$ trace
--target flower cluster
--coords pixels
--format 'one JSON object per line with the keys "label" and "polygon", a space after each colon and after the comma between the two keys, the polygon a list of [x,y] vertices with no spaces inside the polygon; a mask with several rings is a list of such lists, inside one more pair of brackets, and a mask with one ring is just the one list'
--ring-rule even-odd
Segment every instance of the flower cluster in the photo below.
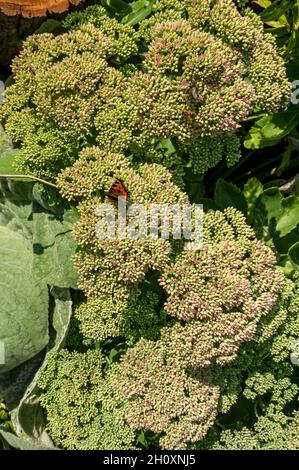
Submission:
{"label": "flower cluster", "polygon": [[[57,444],[67,448],[125,448],[133,448],[135,435],[142,431],[154,433],[163,449],[183,449],[208,443],[210,447],[224,445],[225,436],[217,435],[211,445],[211,434],[215,433],[213,426],[218,413],[227,413],[242,394],[256,406],[261,397],[272,395],[267,414],[262,416],[256,425],[262,427],[267,420],[288,422],[289,415],[285,413],[285,407],[296,399],[298,390],[293,381],[293,368],[289,357],[294,340],[298,338],[298,305],[299,291],[274,268],[275,258],[270,249],[255,239],[253,230],[246,224],[244,216],[232,207],[223,212],[211,211],[204,216],[204,243],[201,251],[177,253],[174,263],[165,262],[161,283],[169,297],[160,313],[162,296],[145,289],[140,278],[120,280],[118,263],[126,262],[126,255],[113,264],[113,243],[110,247],[112,256],[101,255],[92,231],[93,222],[89,225],[90,216],[82,212],[83,219],[79,222],[82,246],[79,250],[85,270],[83,276],[88,300],[80,305],[75,314],[84,337],[107,346],[106,340],[114,338],[121,342],[123,354],[119,363],[109,368],[105,379],[100,366],[96,369],[97,381],[93,388],[90,384],[91,379],[84,373],[84,385],[75,394],[76,400],[70,405],[66,390],[71,390],[70,377],[77,379],[69,365],[74,359],[80,378],[84,371],[85,353],[63,353],[48,366],[42,377],[40,387],[44,390],[41,403],[47,410],[50,433]],[[105,156],[100,150],[90,149],[76,165],[62,173],[60,181],[69,197],[91,201],[95,191],[101,191],[106,181]],[[102,404],[86,422],[81,412],[75,422],[75,436],[66,434],[67,419],[62,424],[62,416],[77,413],[77,404],[88,402],[89,393],[96,402]],[[106,424],[111,426],[111,432],[118,432],[117,441],[106,429]],[[132,171],[131,175],[137,178],[139,171],[124,167],[124,171]],[[144,186],[153,174],[148,164],[148,176],[143,181]],[[88,352],[94,361],[94,354],[99,359],[99,350]],[[117,431],[114,419],[124,428],[122,432]],[[114,410],[108,421],[107,406]],[[117,156],[118,168],[122,169],[121,156]],[[95,433],[94,441],[90,441],[91,431]],[[154,251],[150,256],[156,261],[157,255]],[[90,163],[90,171],[82,171]],[[165,178],[168,173],[162,169]],[[94,421],[98,428],[94,431]]]}
{"label": "flower cluster", "polygon": [[[172,249],[172,241],[159,238],[143,238],[139,239],[127,238],[98,238],[96,231],[97,225],[101,219],[101,208],[109,202],[105,196],[117,177],[123,181],[130,193],[130,201],[147,206],[152,203],[163,204],[188,203],[188,198],[172,181],[170,172],[158,164],[141,164],[138,169],[133,169],[124,155],[102,151],[98,148],[94,147],[82,151],[79,158],[73,166],[64,170],[57,179],[62,196],[70,201],[75,200],[81,201],[79,206],[80,218],[74,229],[74,234],[78,244],[78,251],[75,257],[75,263],[79,276],[79,286],[89,298],[78,310],[77,315],[84,335],[95,340],[102,341],[111,336],[140,336],[140,331],[145,331],[159,322],[155,309],[156,300],[146,296],[141,298],[136,290],[138,284],[143,281],[147,273],[151,270],[162,272],[169,262]],[[138,333],[133,333],[134,327]],[[110,201],[111,207],[115,206]]]}
{"label": "flower cluster", "polygon": [[67,16],[63,23],[64,28],[70,31],[79,30],[87,23],[93,25],[112,41],[115,56],[114,58],[117,62],[122,63],[132,56],[137,55],[138,51],[138,47],[137,43],[139,36],[137,32],[132,28],[130,26],[119,23],[116,19],[108,17],[106,10],[102,7],[98,6],[92,6],[83,11],[70,14]]}
{"label": "flower cluster", "polygon": [[123,404],[120,397],[111,385],[113,375],[111,372],[111,378],[104,376],[103,368],[105,360],[99,350],[90,350],[85,353],[74,352],[70,353],[66,350],[62,350],[51,357],[45,370],[40,373],[38,383],[41,392],[40,403],[46,409],[48,418],[48,429],[55,444],[70,450],[119,450],[134,449],[135,435],[126,422]]}
{"label": "flower cluster", "polygon": [[[75,162],[82,148],[97,144],[104,150],[123,153],[134,160],[146,160],[147,148],[155,152],[157,143],[170,139],[174,141],[176,154],[197,173],[202,173],[219,162],[224,156],[230,166],[240,158],[239,140],[236,134],[241,122],[254,111],[275,112],[287,103],[290,90],[282,60],[276,50],[274,39],[264,35],[261,22],[255,13],[245,11],[242,15],[231,0],[207,1],[179,0],[162,0],[154,3],[152,16],[142,21],[138,31],[109,17],[103,7],[93,6],[82,12],[69,15],[63,24],[67,32],[55,37],[51,34],[34,35],[25,41],[22,52],[13,65],[14,84],[6,91],[6,102],[1,108],[1,119],[5,122],[6,130],[21,148],[17,161],[18,171],[55,179],[58,171]],[[172,162],[162,158],[162,165],[172,167]]]}
{"label": "flower cluster", "polygon": [[221,450],[276,450],[299,450],[299,414],[297,410],[293,416],[289,417],[281,413],[273,413],[268,417],[260,417],[255,424],[253,430],[245,427],[238,431],[227,430],[222,432],[219,442],[213,445],[212,449]]}
{"label": "flower cluster", "polygon": [[226,422],[230,422],[229,411],[232,405],[244,407],[244,397],[246,401],[247,425],[242,427],[232,419],[231,426],[220,433],[214,427],[209,431],[208,436],[200,443],[200,448],[233,449],[298,449],[298,416],[297,405],[299,396],[298,379],[298,361],[294,360],[294,347],[299,338],[299,299],[298,276],[295,276],[294,282],[287,280],[283,289],[279,306],[268,315],[262,317],[256,333],[252,340],[241,346],[237,359],[233,362],[221,368],[212,367],[213,383],[221,388],[221,396],[219,402],[219,412],[227,413]]}
{"label": "flower cluster", "polygon": [[[144,89],[149,84],[151,91],[150,101],[146,104],[142,101],[142,107],[139,111],[140,120],[136,124],[142,127],[145,115],[147,124],[153,133],[157,119],[166,122],[166,112],[169,116],[167,128],[163,127],[163,132],[168,132],[167,137],[176,137],[186,153],[190,155],[194,170],[200,173],[219,162],[223,153],[227,155],[228,165],[234,164],[239,157],[238,147],[235,133],[241,122],[254,110],[272,112],[287,104],[290,92],[290,85],[287,80],[283,63],[275,48],[274,39],[263,34],[263,25],[260,19],[250,10],[240,14],[232,0],[207,1],[186,0],[182,2],[156,2],[154,15],[141,23],[140,33],[148,45],[148,51],[142,64],[143,76],[139,75],[137,80],[139,87],[144,80]],[[180,99],[175,101],[181,108],[164,109],[164,115],[160,114],[155,90],[158,76],[167,78],[167,88],[162,87],[166,94],[181,95]],[[233,148],[226,149],[225,140],[233,136]],[[178,119],[173,123],[172,110]],[[180,121],[180,134],[175,130]],[[166,103],[172,103],[169,96]],[[141,90],[138,96],[142,96]]]}
{"label": "flower cluster", "polygon": [[[66,33],[56,36],[50,34],[36,35],[25,41],[23,50],[13,64],[14,84],[6,91],[6,100],[0,111],[8,132],[21,147],[16,161],[20,171],[55,180],[62,198],[78,207],[79,219],[73,228],[78,247],[74,260],[78,275],[78,286],[85,296],[75,310],[71,334],[62,351],[53,353],[39,377],[40,402],[47,412],[48,428],[55,445],[69,449],[135,449],[138,433],[148,435],[164,449],[184,449],[209,444],[209,448],[272,448],[275,438],[284,449],[286,435],[297,446],[298,416],[293,413],[298,395],[295,373],[299,340],[299,289],[275,267],[276,259],[273,251],[256,237],[243,215],[233,208],[205,213],[203,223],[203,243],[201,249],[183,250],[185,240],[148,237],[149,217],[145,221],[146,234],[140,238],[118,236],[122,223],[131,223],[135,216],[129,209],[134,204],[140,204],[146,210],[154,204],[188,204],[188,196],[183,191],[184,164],[200,175],[226,157],[227,165],[234,165],[240,157],[240,143],[237,132],[241,122],[254,111],[273,113],[285,105],[290,90],[285,71],[272,39],[264,35],[261,20],[253,13],[242,8],[242,15],[232,0],[159,0],[153,3],[153,14],[135,29],[110,18],[102,7],[96,6],[68,16],[63,23]],[[107,237],[99,237],[99,229],[107,219],[107,209],[116,209],[116,203],[111,197],[111,187],[118,179],[126,191],[124,220],[114,218],[116,232]],[[215,420],[220,420],[243,399],[254,412],[250,427],[241,429],[237,426],[221,434]]]}
{"label": "flower cluster", "polygon": [[176,355],[171,355],[163,343],[141,339],[134,347],[129,349],[121,359],[119,374],[116,378],[116,387],[125,396],[127,421],[132,429],[137,430],[147,429],[161,435],[160,444],[163,449],[186,449],[188,442],[195,442],[201,440],[215,420],[219,393],[219,387],[212,385],[208,378],[200,379],[187,373]]}
{"label": "flower cluster", "polygon": [[103,294],[93,298],[90,298],[76,309],[75,316],[80,323],[80,330],[85,338],[89,338],[95,341],[102,342],[109,338],[126,338],[128,343],[133,342],[141,338],[157,339],[163,318],[158,317],[156,309],[158,301],[158,296],[152,292],[135,291],[130,292],[131,294],[128,300],[120,299],[115,296]]}
{"label": "flower cluster", "polygon": [[[113,149],[119,145],[122,149],[131,138],[130,129],[135,121],[134,116],[124,117],[120,109],[120,97],[124,79],[122,72],[115,66],[115,62],[120,63],[126,57],[137,52],[137,40],[135,30],[108,18],[106,14],[101,28],[89,22],[80,24],[72,28],[70,19],[70,31],[58,36],[47,34],[31,36],[24,44],[23,50],[13,63],[14,84],[6,90],[6,102],[1,108],[1,118],[6,122],[6,130],[17,143],[21,144],[21,150],[18,156],[17,165],[19,171],[44,177],[55,178],[60,169],[72,164],[77,158],[81,148],[97,142],[97,135],[100,143],[107,141],[104,147]],[[107,119],[111,119],[111,107],[119,117],[117,124],[112,121],[107,123]],[[100,7],[101,18],[104,14]],[[130,110],[126,109],[126,113],[130,115]],[[118,50],[122,51],[121,57]]]}
{"label": "flower cluster", "polygon": [[[186,361],[186,366],[207,367],[214,361],[221,366],[234,359],[241,344],[249,340],[254,336],[261,317],[270,313],[278,305],[281,290],[284,284],[284,276],[275,269],[275,257],[271,249],[252,237],[250,229],[246,227],[245,218],[231,208],[221,213],[209,213],[207,217],[206,235],[202,249],[198,252],[187,251],[180,255],[164,272],[160,281],[168,296],[164,307],[168,314],[184,322],[184,326],[180,324],[169,335],[170,348],[184,356]],[[225,218],[227,213],[230,219],[240,220],[239,230],[240,236],[233,234],[235,238],[230,240],[228,236],[223,237],[226,227],[218,223]],[[208,239],[214,231],[217,241]],[[229,226],[232,231],[234,226]]]}

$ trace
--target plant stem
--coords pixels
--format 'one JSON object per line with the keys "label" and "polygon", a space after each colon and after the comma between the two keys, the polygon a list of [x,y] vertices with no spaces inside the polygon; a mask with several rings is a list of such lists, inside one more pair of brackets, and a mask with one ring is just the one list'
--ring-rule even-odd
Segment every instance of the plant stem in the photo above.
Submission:
{"label": "plant stem", "polygon": [[58,186],[53,183],[37,177],[29,175],[20,175],[4,174],[0,174],[0,178],[22,179],[30,179],[41,183],[47,185],[56,189],[58,189]]}

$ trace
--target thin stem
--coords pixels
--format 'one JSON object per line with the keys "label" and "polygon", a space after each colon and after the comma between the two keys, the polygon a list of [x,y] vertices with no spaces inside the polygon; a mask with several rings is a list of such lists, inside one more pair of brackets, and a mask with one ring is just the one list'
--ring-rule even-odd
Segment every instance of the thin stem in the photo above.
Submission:
{"label": "thin stem", "polygon": [[20,175],[4,174],[0,174],[0,178],[22,179],[30,179],[41,183],[47,185],[56,189],[58,189],[58,186],[53,183],[37,177],[29,175]]}

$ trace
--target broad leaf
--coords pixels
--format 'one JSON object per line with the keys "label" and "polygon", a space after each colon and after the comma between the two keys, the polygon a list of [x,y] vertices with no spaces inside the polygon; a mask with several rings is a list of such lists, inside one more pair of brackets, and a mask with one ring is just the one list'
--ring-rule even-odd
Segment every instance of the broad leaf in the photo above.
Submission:
{"label": "broad leaf", "polygon": [[1,154],[0,161],[0,176],[9,174],[10,175],[14,175],[18,174],[14,167],[15,157],[17,153],[17,150],[13,149],[9,149],[5,151]]}
{"label": "broad leaf", "polygon": [[2,208],[5,206],[11,213],[15,219],[17,223],[21,223],[27,228],[27,233],[26,237],[32,239],[32,190],[33,184],[28,182],[27,183],[23,183],[5,179],[0,179],[0,201]]}
{"label": "broad leaf", "polygon": [[0,271],[1,293],[0,316],[0,341],[4,345],[5,357],[4,364],[0,365],[0,372],[8,371],[36,355],[48,344],[48,291],[45,283],[36,276],[33,270],[33,256],[31,243],[21,234],[11,230],[6,226],[0,226],[0,236],[1,258]]}
{"label": "broad leaf", "polygon": [[73,266],[72,258],[76,249],[76,244],[72,232],[73,224],[78,219],[74,211],[65,211],[63,206],[50,207],[46,199],[41,192],[38,184],[19,182],[4,179],[0,180],[0,207],[2,207],[2,211],[0,211],[0,224],[2,219],[5,219],[5,224],[10,224],[14,231],[23,232],[24,236],[31,240],[34,257],[34,263],[33,268],[36,272],[36,274],[45,284],[69,288],[69,287],[76,288],[77,276]]}
{"label": "broad leaf", "polygon": [[291,246],[288,252],[289,257],[295,269],[299,271],[299,242],[296,242],[295,244]]}
{"label": "broad leaf", "polygon": [[257,178],[250,178],[244,186],[244,188],[243,193],[247,202],[248,210],[248,217],[251,222],[254,219],[255,205],[259,197],[262,195],[263,191],[263,187],[262,185]]}
{"label": "broad leaf", "polygon": [[56,216],[52,213],[44,211],[35,211],[33,215],[33,239],[34,261],[34,267],[39,277],[45,282],[50,285],[68,288],[68,287],[77,288],[77,274],[73,266],[72,258],[76,249],[76,243],[74,239],[72,231],[74,220],[72,212],[67,212],[60,216]]}
{"label": "broad leaf", "polygon": [[146,18],[151,14],[153,5],[155,1],[156,0],[138,0],[130,4],[131,10],[133,10],[129,14],[122,18],[121,23],[133,26],[137,24]]}
{"label": "broad leaf", "polygon": [[[0,125],[0,157],[2,157],[3,153],[10,149],[12,149],[12,143],[8,136],[6,135],[4,130],[1,124]],[[0,84],[2,83],[1,81]]]}
{"label": "broad leaf", "polygon": [[299,222],[299,198],[295,196],[290,196],[282,200],[282,212],[277,222],[277,231],[279,231],[281,236],[283,236],[291,232],[295,228],[296,228]]}
{"label": "broad leaf", "polygon": [[0,436],[4,439],[7,444],[14,449],[23,450],[54,450],[54,448],[53,447],[49,447],[41,446],[35,444],[28,440],[28,441],[19,437],[12,433],[0,428]]}
{"label": "broad leaf", "polygon": [[64,32],[64,30],[60,21],[53,19],[47,19],[47,20],[43,22],[39,28],[33,33],[36,34],[40,34],[49,33],[56,34]]}
{"label": "broad leaf", "polygon": [[275,145],[281,141],[286,136],[299,124],[299,107],[292,107],[287,110],[270,116],[266,116],[256,121],[249,131],[245,138],[244,146],[249,149],[257,149]]}
{"label": "broad leaf", "polygon": [[274,188],[269,188],[265,189],[261,198],[262,201],[266,209],[269,223],[274,220],[276,221],[280,216],[282,209],[282,203],[283,199],[279,190],[277,187],[272,187]]}
{"label": "broad leaf", "polygon": [[289,1],[284,1],[278,4],[272,4],[265,9],[265,10],[261,12],[260,16],[262,20],[262,21],[266,22],[280,18],[280,16],[284,15],[292,6],[293,0],[287,0]]}
{"label": "broad leaf", "polygon": [[39,403],[39,390],[36,384],[40,370],[43,370],[47,364],[49,355],[53,352],[58,350],[63,346],[68,330],[72,312],[72,302],[69,290],[57,288],[52,288],[50,292],[54,303],[52,317],[52,327],[50,331],[50,339],[45,357],[43,362],[27,389],[18,407],[11,414],[13,422],[17,435],[26,437],[32,444],[49,447],[53,447],[53,444],[45,429],[46,427],[46,419],[42,408]]}
{"label": "broad leaf", "polygon": [[239,188],[233,184],[229,183],[222,179],[219,179],[216,184],[215,193],[215,201],[217,205],[220,209],[223,209],[231,206],[236,208],[242,212],[246,215],[247,213],[247,203],[245,198],[243,194]]}

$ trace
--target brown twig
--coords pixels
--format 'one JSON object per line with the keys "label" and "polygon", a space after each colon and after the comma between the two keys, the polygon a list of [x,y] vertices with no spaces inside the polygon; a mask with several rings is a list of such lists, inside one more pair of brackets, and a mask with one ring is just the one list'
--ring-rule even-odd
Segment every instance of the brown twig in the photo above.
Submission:
{"label": "brown twig", "polygon": [[58,189],[58,185],[57,187],[55,184],[40,178],[34,176],[26,175],[20,175],[4,174],[0,174],[0,178],[23,179],[30,179],[41,183],[47,185],[56,189]]}

